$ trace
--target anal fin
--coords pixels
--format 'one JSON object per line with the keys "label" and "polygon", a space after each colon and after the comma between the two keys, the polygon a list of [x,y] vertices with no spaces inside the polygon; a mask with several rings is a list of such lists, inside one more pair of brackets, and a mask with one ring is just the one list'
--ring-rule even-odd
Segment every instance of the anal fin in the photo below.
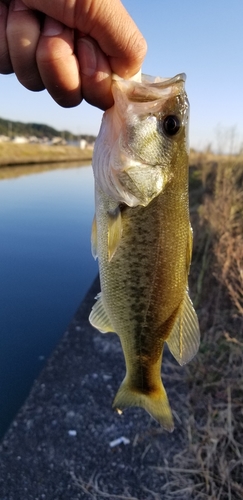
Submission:
{"label": "anal fin", "polygon": [[178,312],[178,314],[172,330],[169,336],[166,340],[166,342],[172,354],[181,366],[189,362],[196,354],[198,350],[200,342],[200,333],[198,319],[191,300],[187,291]]}

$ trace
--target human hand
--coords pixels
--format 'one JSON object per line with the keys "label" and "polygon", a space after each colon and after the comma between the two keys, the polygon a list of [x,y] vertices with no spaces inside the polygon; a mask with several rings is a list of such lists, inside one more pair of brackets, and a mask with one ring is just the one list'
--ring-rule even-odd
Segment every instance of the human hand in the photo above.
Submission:
{"label": "human hand", "polygon": [[4,74],[15,73],[20,82],[28,89],[34,91],[39,91],[46,88],[55,101],[63,107],[69,107],[76,106],[84,99],[89,103],[102,109],[108,109],[113,103],[111,91],[111,74],[115,73],[124,78],[128,78],[134,75],[141,67],[146,51],[146,42],[133,21],[119,0],[0,0],[0,73]]}

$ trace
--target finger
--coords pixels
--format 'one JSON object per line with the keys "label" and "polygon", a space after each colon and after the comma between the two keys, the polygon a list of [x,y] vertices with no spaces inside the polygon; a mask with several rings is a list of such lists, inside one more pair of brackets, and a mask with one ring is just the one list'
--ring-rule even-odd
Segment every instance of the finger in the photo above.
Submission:
{"label": "finger", "polygon": [[103,110],[107,109],[113,105],[113,99],[111,91],[111,69],[107,59],[96,43],[92,38],[81,36],[77,41],[77,48],[76,50],[79,64],[82,86],[82,96],[87,102]]}
{"label": "finger", "polygon": [[74,43],[73,30],[67,28],[61,23],[47,16],[44,25],[39,41],[36,54],[38,68],[45,86],[50,94],[57,103],[64,107],[70,107],[78,105],[82,101],[81,84],[77,59],[74,53]]}
{"label": "finger", "polygon": [[122,4],[119,0],[78,0],[40,0],[24,0],[24,3],[31,8],[36,9],[56,19],[70,27],[75,28],[87,35],[95,39],[103,52],[108,56],[112,71],[123,77],[127,78],[133,75],[140,69],[146,53],[146,43],[142,35]]}
{"label": "finger", "polygon": [[10,58],[8,48],[6,32],[7,19],[8,15],[8,10],[6,6],[5,6],[3,2],[0,2],[0,73],[3,74],[8,74],[13,72],[13,69]]}
{"label": "finger", "polygon": [[38,18],[34,12],[26,7],[24,3],[20,0],[14,0],[10,6],[7,24],[7,36],[9,52],[13,69],[18,79],[28,90],[39,91],[44,89],[44,86],[40,76],[36,61],[36,50],[40,34],[40,26]]}

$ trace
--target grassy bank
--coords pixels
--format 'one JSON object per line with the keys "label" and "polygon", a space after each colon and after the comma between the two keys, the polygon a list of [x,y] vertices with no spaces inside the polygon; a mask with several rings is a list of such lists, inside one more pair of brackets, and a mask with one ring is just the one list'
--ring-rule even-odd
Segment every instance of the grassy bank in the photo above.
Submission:
{"label": "grassy bank", "polygon": [[0,166],[12,165],[37,164],[57,162],[84,161],[84,160],[91,161],[92,157],[92,150],[87,149],[81,150],[80,148],[71,146],[54,146],[43,144],[16,144],[7,142],[5,143],[0,143]]}
{"label": "grassy bank", "polygon": [[172,463],[166,468],[168,484],[167,494],[169,498],[222,500],[243,498],[243,158],[212,158],[205,155],[194,159],[190,172],[191,217],[194,233],[194,248],[190,279],[191,296],[196,307],[199,319],[201,332],[201,345],[198,355],[187,366],[188,397],[181,396],[181,406],[187,406],[189,419],[182,430],[186,444],[182,452],[175,456]]}

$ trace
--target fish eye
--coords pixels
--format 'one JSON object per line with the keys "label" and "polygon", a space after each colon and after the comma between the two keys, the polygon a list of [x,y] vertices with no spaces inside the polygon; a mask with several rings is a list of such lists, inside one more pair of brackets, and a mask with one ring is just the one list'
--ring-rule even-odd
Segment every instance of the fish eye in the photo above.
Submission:
{"label": "fish eye", "polygon": [[181,122],[179,118],[175,115],[169,115],[165,117],[163,123],[163,129],[167,136],[174,136],[179,130],[181,126]]}

